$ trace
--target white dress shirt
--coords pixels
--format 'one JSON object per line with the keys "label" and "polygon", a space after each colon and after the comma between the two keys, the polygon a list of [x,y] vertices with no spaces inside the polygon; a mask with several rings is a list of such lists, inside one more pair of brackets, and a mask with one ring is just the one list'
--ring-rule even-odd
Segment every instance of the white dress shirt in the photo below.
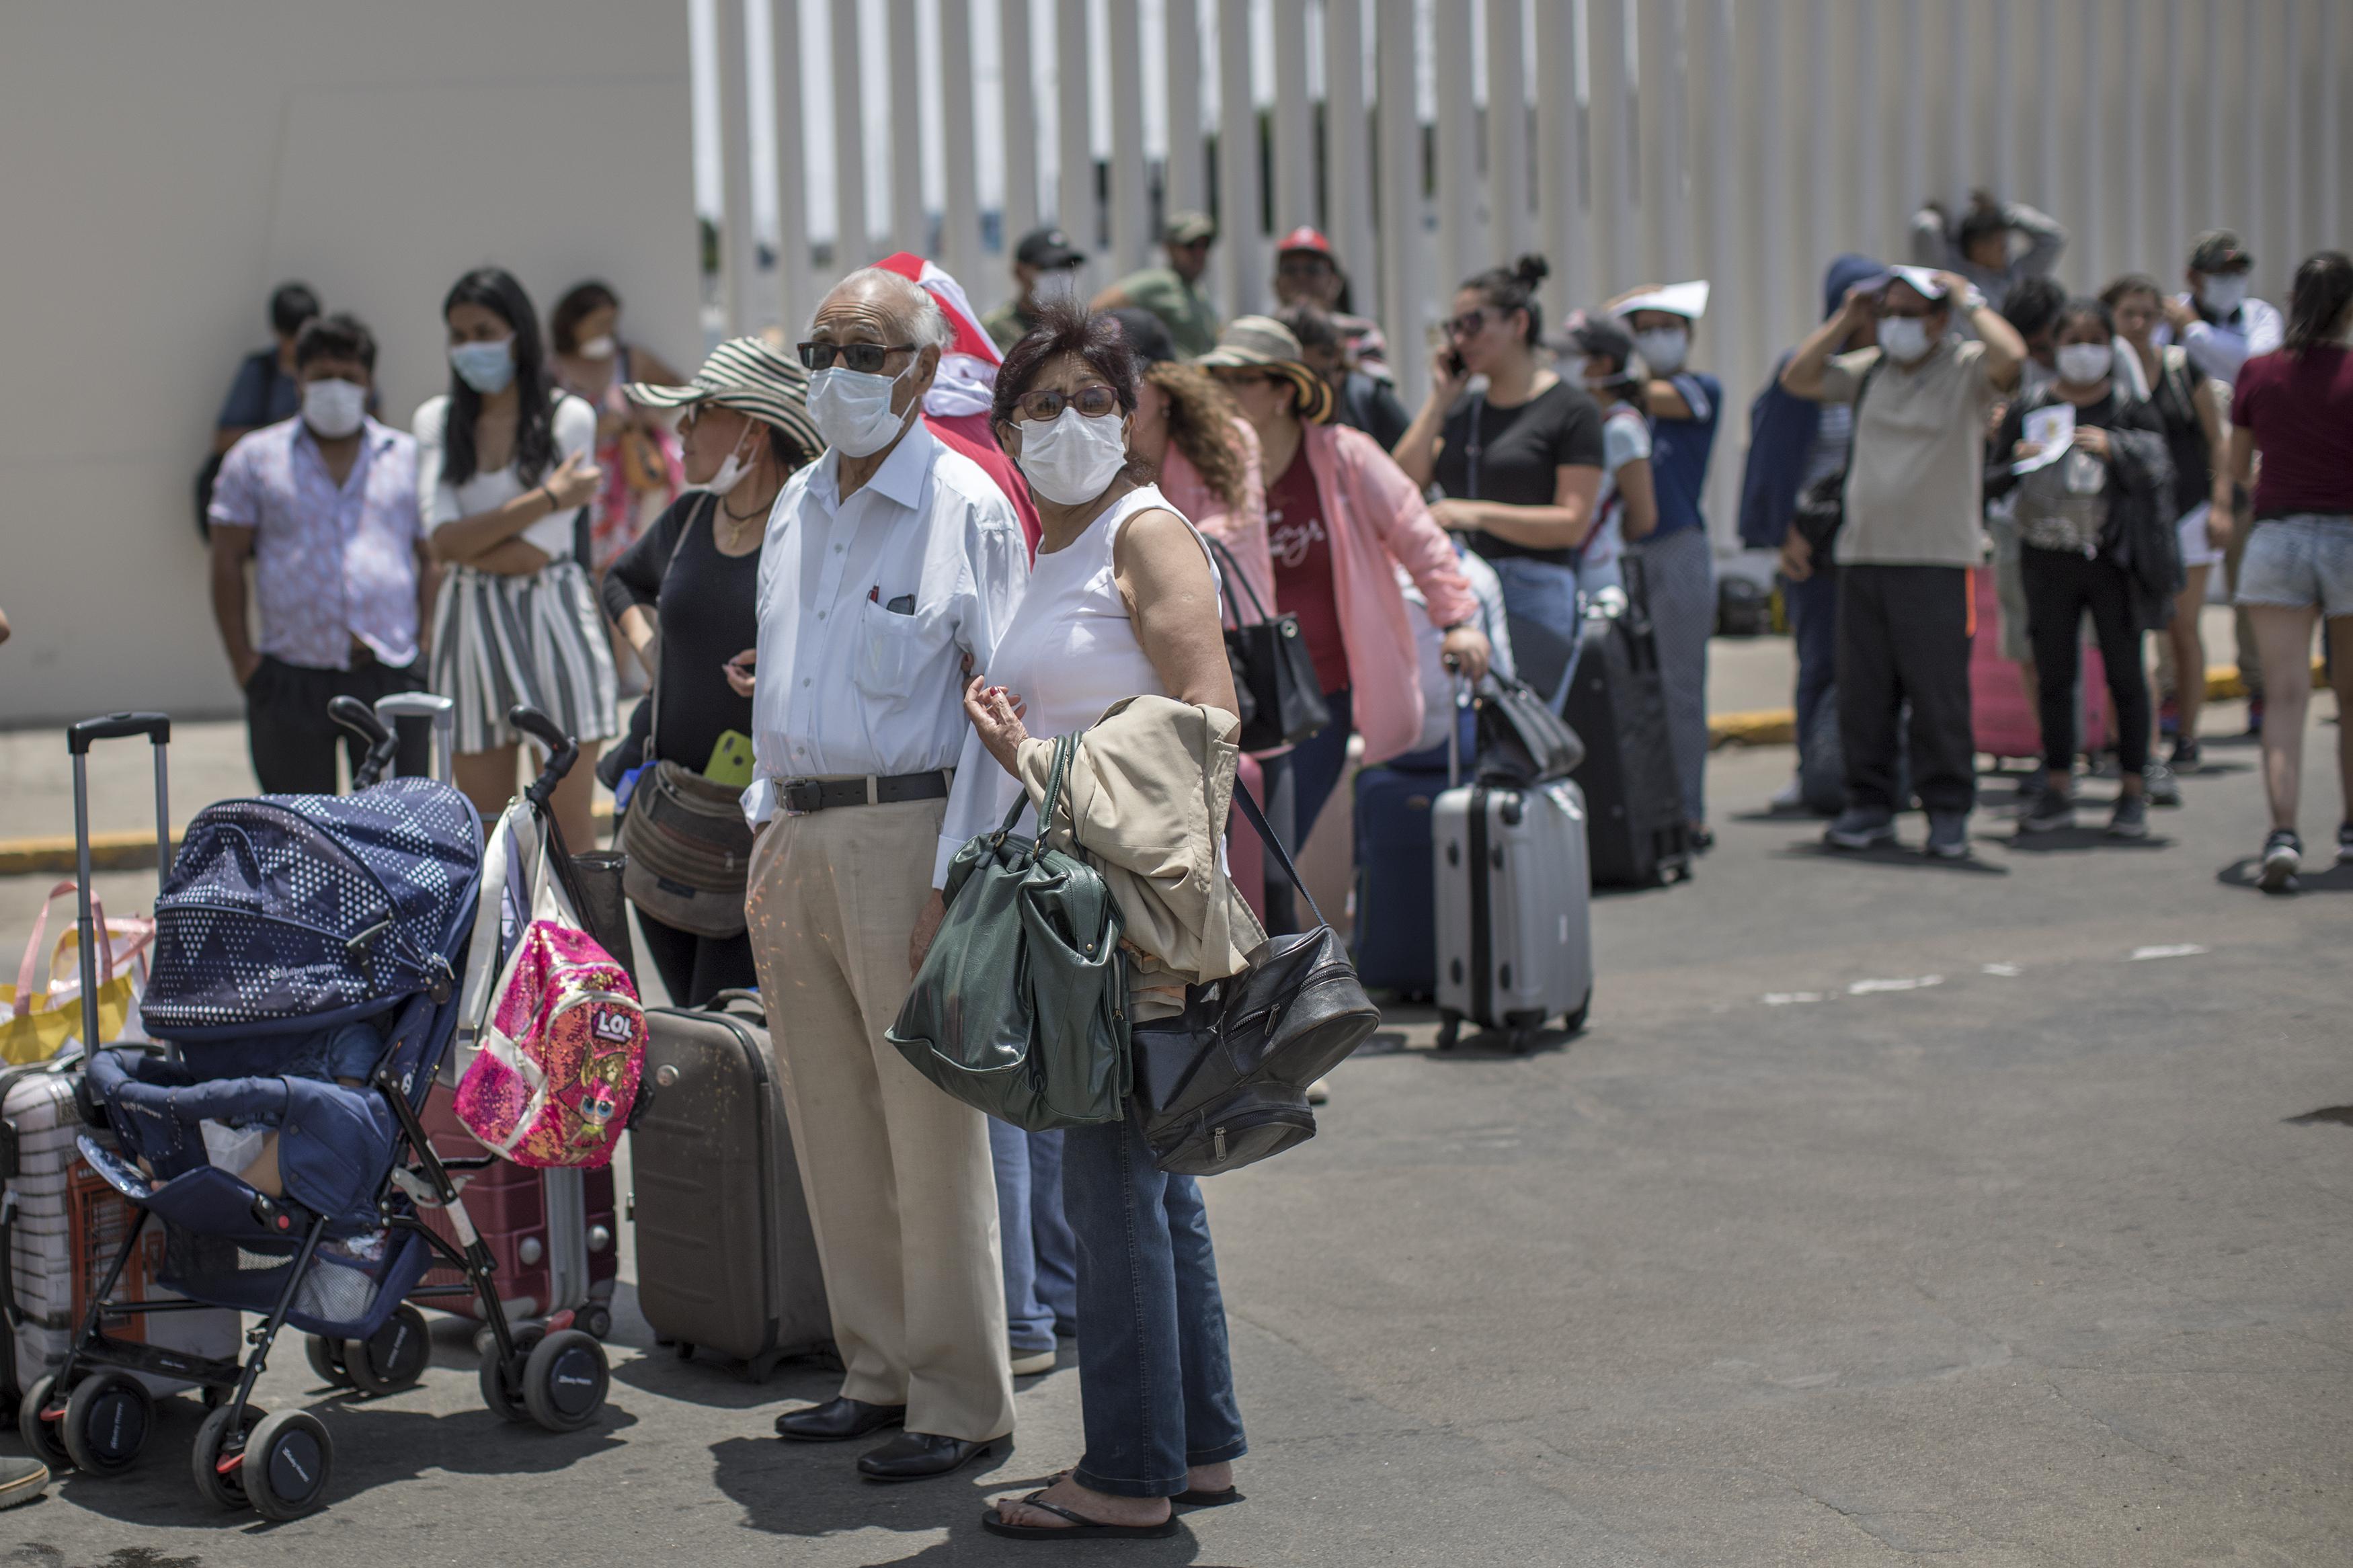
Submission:
{"label": "white dress shirt", "polygon": [[[2284,343],[2284,321],[2277,307],[2258,299],[2247,298],[2225,322],[2209,321],[2201,316],[2182,331],[2179,339],[2188,352],[2192,367],[2202,375],[2232,385],[2247,358],[2278,350]],[[2176,297],[2195,312],[2199,307],[2187,294]]]}
{"label": "white dress shirt", "polygon": [[754,706],[754,779],[742,797],[746,818],[756,827],[778,809],[777,782],[816,776],[903,774],[955,766],[969,726],[961,706],[963,658],[983,670],[1024,591],[1028,556],[1016,513],[985,469],[941,444],[918,419],[875,474],[845,502],[838,493],[839,454],[832,450],[789,479],[772,510],[759,567],[757,657]]}

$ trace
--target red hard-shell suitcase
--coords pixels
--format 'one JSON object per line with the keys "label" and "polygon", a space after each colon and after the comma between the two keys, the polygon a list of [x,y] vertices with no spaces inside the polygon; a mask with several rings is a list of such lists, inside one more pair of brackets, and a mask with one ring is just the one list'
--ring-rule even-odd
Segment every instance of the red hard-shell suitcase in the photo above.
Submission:
{"label": "red hard-shell suitcase", "polygon": [[[614,1178],[610,1168],[540,1170],[495,1159],[469,1177],[461,1190],[468,1215],[497,1261],[500,1298],[511,1318],[533,1323],[570,1310],[575,1325],[601,1339],[610,1332],[612,1300],[617,1274],[617,1231]],[[449,1088],[437,1084],[427,1100],[422,1119],[437,1152],[447,1158],[480,1157],[488,1152],[456,1119]],[[472,1297],[428,1297],[429,1304],[467,1317],[479,1315]],[[465,1283],[455,1268],[437,1267],[420,1282],[428,1286]],[[426,1224],[455,1241],[455,1233],[439,1209],[421,1210]]]}

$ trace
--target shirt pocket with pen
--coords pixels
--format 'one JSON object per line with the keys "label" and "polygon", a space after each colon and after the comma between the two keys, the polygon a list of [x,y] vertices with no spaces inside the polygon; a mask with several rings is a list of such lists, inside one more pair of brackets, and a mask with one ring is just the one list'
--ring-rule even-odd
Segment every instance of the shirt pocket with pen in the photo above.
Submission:
{"label": "shirt pocket with pen", "polygon": [[912,594],[883,601],[871,597],[859,604],[858,644],[853,663],[853,682],[868,696],[881,698],[902,695],[929,649],[930,619],[918,612]]}

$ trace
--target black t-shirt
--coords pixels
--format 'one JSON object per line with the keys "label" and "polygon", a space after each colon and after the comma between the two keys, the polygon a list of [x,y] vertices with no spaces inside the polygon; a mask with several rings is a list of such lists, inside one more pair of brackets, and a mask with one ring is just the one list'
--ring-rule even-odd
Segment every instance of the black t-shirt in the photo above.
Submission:
{"label": "black t-shirt", "polygon": [[[1558,381],[1520,405],[1505,408],[1488,403],[1483,395],[1464,396],[1449,413],[1441,429],[1442,445],[1434,467],[1434,479],[1446,497],[1547,507],[1556,501],[1558,468],[1567,466],[1601,467],[1604,461],[1603,420],[1596,403],[1581,389]],[[1535,549],[1504,541],[1482,531],[1466,535],[1470,547],[1487,558],[1512,557],[1532,558],[1566,565],[1573,563],[1575,551]],[[1478,447],[1475,477],[1472,471],[1472,447]]]}
{"label": "black t-shirt", "polygon": [[712,533],[719,510],[709,491],[694,490],[681,496],[609,568],[602,590],[605,609],[615,621],[632,605],[652,608],[660,634],[659,731],[648,753],[699,773],[708,765],[721,732],[729,730],[751,735],[753,703],[728,686],[721,667],[757,641],[756,597],[761,550],[733,557],[720,552]]}

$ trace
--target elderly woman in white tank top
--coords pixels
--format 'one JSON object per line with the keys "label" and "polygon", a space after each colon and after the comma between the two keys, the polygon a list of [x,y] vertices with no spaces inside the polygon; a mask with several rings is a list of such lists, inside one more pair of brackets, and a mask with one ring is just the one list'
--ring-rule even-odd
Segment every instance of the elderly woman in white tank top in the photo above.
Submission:
{"label": "elderly woman in white tank top", "polygon": [[[1137,402],[1134,360],[1115,320],[1064,306],[1045,310],[1032,331],[1008,353],[998,377],[992,423],[1028,480],[1044,528],[1022,605],[965,700],[975,724],[946,815],[949,834],[993,826],[1019,787],[1012,774],[1018,741],[1086,729],[1114,701],[1146,694],[1234,711],[1237,700],[1223,645],[1214,566],[1192,525],[1130,467],[1127,428]],[[1131,1121],[1064,1132],[1061,1201],[1077,1242],[1079,1347],[1085,1450],[1073,1471],[1023,1500],[1002,1500],[983,1520],[992,1532],[1032,1539],[1074,1530],[1089,1537],[1174,1535],[1176,1507],[1237,1502],[1230,1465],[1246,1447],[1232,1390],[1225,1321],[1204,1209],[1194,1180],[1160,1173]]]}

